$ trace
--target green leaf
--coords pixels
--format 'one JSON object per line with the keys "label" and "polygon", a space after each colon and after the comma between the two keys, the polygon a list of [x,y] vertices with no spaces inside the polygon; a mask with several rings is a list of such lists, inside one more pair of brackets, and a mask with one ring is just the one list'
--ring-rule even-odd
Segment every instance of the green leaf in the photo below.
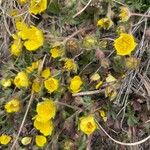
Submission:
{"label": "green leaf", "polygon": [[48,7],[47,10],[48,13],[59,14],[60,12],[60,7],[59,3],[55,2],[51,2]]}
{"label": "green leaf", "polygon": [[127,121],[127,122],[129,126],[133,126],[137,124],[138,124],[138,119],[133,115],[131,115],[131,117],[130,115]]}

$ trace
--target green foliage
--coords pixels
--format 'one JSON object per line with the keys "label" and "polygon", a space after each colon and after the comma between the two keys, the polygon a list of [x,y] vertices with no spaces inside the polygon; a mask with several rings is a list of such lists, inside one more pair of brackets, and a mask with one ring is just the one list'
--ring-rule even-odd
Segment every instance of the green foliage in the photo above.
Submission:
{"label": "green foliage", "polygon": [[135,115],[131,107],[127,107],[128,109],[128,111],[126,115],[127,115],[127,118],[128,116],[127,122],[129,126],[133,126],[138,124],[138,119],[139,118],[135,117]]}
{"label": "green foliage", "polygon": [[147,11],[147,10],[150,6],[150,1],[148,0],[125,0],[125,1],[134,11],[137,10],[140,12],[144,12]]}
{"label": "green foliage", "polygon": [[61,9],[59,3],[55,1],[56,2],[52,2],[48,5],[47,12],[50,13],[55,14],[56,15],[60,13]]}

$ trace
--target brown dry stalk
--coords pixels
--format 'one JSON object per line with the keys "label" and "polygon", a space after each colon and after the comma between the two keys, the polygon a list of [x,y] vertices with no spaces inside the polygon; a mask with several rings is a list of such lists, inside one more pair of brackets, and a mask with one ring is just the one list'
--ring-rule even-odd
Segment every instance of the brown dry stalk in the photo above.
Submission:
{"label": "brown dry stalk", "polygon": [[73,94],[71,95],[73,96],[76,97],[74,96],[79,96],[92,95],[102,93],[105,91],[103,90],[96,90],[92,91],[87,91]]}
{"label": "brown dry stalk", "polygon": [[32,91],[30,98],[30,100],[29,100],[27,108],[22,121],[17,135],[13,143],[13,145],[12,145],[10,150],[13,150],[14,149],[19,137],[25,122],[27,115],[29,111],[30,106],[33,100],[34,94]]}
{"label": "brown dry stalk", "polygon": [[143,143],[150,139],[150,135],[142,140],[136,142],[130,143],[121,142],[117,140],[116,140],[107,133],[104,128],[100,125],[98,121],[96,119],[96,122],[99,128],[100,129],[113,141],[118,144],[126,146],[135,146]]}
{"label": "brown dry stalk", "polygon": [[136,16],[149,18],[150,16],[150,15],[143,14],[135,13],[131,13],[131,16]]}
{"label": "brown dry stalk", "polygon": [[88,2],[83,9],[82,9],[77,13],[73,16],[73,18],[77,17],[79,15],[89,6],[92,1],[93,0],[89,0]]}

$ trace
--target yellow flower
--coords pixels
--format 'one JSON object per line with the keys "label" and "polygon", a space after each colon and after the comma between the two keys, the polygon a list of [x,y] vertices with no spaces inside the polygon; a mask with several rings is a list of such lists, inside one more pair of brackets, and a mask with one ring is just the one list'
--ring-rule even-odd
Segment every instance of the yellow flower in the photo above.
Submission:
{"label": "yellow flower", "polygon": [[44,81],[44,85],[46,89],[47,89],[49,93],[51,93],[57,90],[59,86],[59,83],[57,79],[53,78],[48,78],[48,79]]}
{"label": "yellow flower", "polygon": [[131,14],[128,8],[126,7],[120,7],[120,12],[119,16],[122,22],[124,22],[128,21],[131,15]]}
{"label": "yellow flower", "polygon": [[19,30],[18,35],[22,40],[26,40],[24,42],[24,46],[25,46],[27,50],[31,51],[35,51],[36,50],[44,44],[44,37],[42,31],[36,27],[32,25],[30,27],[26,24],[23,22],[17,22],[16,24],[16,28]]}
{"label": "yellow flower", "polygon": [[0,142],[2,145],[6,145],[10,142],[11,138],[10,136],[3,134],[0,136]]}
{"label": "yellow flower", "polygon": [[30,66],[28,67],[27,67],[25,71],[29,74],[33,72],[35,70]]}
{"label": "yellow flower", "polygon": [[46,69],[42,71],[41,76],[46,79],[51,75],[50,69],[48,68],[46,68]]}
{"label": "yellow flower", "polygon": [[135,48],[137,44],[136,43],[134,40],[134,39],[133,35],[124,33],[121,33],[119,38],[115,39],[114,44],[114,46],[116,50],[118,55],[123,55],[121,56],[130,55],[131,53]]}
{"label": "yellow flower", "polygon": [[105,97],[107,97],[111,100],[110,101],[114,100],[117,96],[117,93],[116,88],[115,90],[113,86],[109,86],[105,88]]}
{"label": "yellow flower", "polygon": [[39,132],[41,133],[45,136],[51,135],[54,128],[53,122],[50,120],[49,120],[46,122],[40,122],[35,119],[34,122],[34,126],[37,130],[41,131]]}
{"label": "yellow flower", "polygon": [[41,62],[41,60],[36,60],[38,61],[33,62],[31,67],[35,70],[36,68],[37,70]]}
{"label": "yellow flower", "polygon": [[80,77],[81,76],[75,76],[72,80],[71,78],[70,89],[72,92],[72,93],[76,93],[80,91],[82,89],[80,88],[83,83]]}
{"label": "yellow flower", "polygon": [[20,101],[17,99],[11,99],[10,101],[6,103],[4,107],[5,107],[6,112],[9,113],[18,112],[20,109]]}
{"label": "yellow flower", "polygon": [[75,64],[73,59],[66,59],[64,66],[64,69],[68,71],[75,70],[76,72],[77,68],[76,64]]}
{"label": "yellow flower", "polygon": [[41,135],[36,135],[35,141],[37,146],[42,147],[46,144],[47,140],[45,136]]}
{"label": "yellow flower", "polygon": [[108,30],[113,24],[112,20],[109,18],[103,18],[99,20],[98,19],[97,26],[99,26],[100,27]]}
{"label": "yellow flower", "polygon": [[90,78],[91,81],[95,81],[100,80],[100,75],[98,73],[94,73],[96,74],[93,74]]}
{"label": "yellow flower", "polygon": [[32,62],[32,65],[28,67],[27,67],[25,71],[28,73],[32,73],[36,68],[37,70],[41,62],[41,60],[36,60],[38,61]]}
{"label": "yellow flower", "polygon": [[20,88],[24,87],[28,87],[29,85],[29,80],[27,74],[24,72],[19,72],[16,76],[14,80],[14,85],[15,83],[16,87]]}
{"label": "yellow flower", "polygon": [[26,146],[27,145],[31,143],[32,137],[24,137],[23,139],[22,137],[21,143]]}
{"label": "yellow flower", "polygon": [[36,15],[37,14],[39,14],[47,9],[47,0],[31,0],[30,7],[29,8],[29,12]]}
{"label": "yellow flower", "polygon": [[97,125],[95,121],[93,116],[92,115],[88,115],[88,116],[81,117],[80,120],[79,127],[81,131],[88,135],[92,134],[97,128]]}
{"label": "yellow flower", "polygon": [[22,51],[22,45],[23,47],[21,40],[18,36],[14,34],[13,36],[12,36],[14,40],[12,45],[11,46],[10,51],[12,55],[16,56],[20,56],[20,55]]}
{"label": "yellow flower", "polygon": [[103,110],[98,111],[100,112],[100,115],[104,121],[105,123],[107,120],[106,112]]}
{"label": "yellow flower", "polygon": [[33,26],[31,26],[29,30],[30,34],[31,35],[27,37],[28,40],[24,42],[24,46],[25,46],[27,50],[31,51],[35,51],[36,50],[43,45],[44,41],[44,39],[43,34],[41,30]]}
{"label": "yellow flower", "polygon": [[[25,22],[21,21],[17,21],[15,25],[16,25],[16,29],[20,31],[24,30],[28,30],[29,27],[28,26]],[[26,36],[27,36],[27,35],[26,34]]]}
{"label": "yellow flower", "polygon": [[36,111],[38,115],[36,116],[36,120],[41,122],[45,122],[51,119],[52,118],[54,118],[56,113],[56,106],[53,100],[45,98],[43,102],[40,102],[37,104]]}
{"label": "yellow flower", "polygon": [[106,82],[109,83],[117,81],[117,79],[110,74],[108,74],[108,76],[106,78]]}
{"label": "yellow flower", "polygon": [[50,50],[51,55],[53,58],[57,58],[61,56],[62,55],[62,51],[59,47],[55,47]]}
{"label": "yellow flower", "polygon": [[33,81],[32,87],[32,91],[36,92],[36,93],[40,92],[41,88],[41,84],[40,80],[36,79]]}
{"label": "yellow flower", "polygon": [[2,79],[1,81],[1,85],[5,88],[10,87],[11,86],[12,80],[10,79]]}

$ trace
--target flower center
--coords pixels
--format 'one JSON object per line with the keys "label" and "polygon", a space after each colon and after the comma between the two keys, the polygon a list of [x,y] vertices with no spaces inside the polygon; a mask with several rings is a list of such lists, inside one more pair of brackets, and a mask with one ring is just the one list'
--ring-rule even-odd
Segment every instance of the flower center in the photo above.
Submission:
{"label": "flower center", "polygon": [[90,122],[87,123],[87,128],[90,129],[94,128],[93,127],[92,123]]}

